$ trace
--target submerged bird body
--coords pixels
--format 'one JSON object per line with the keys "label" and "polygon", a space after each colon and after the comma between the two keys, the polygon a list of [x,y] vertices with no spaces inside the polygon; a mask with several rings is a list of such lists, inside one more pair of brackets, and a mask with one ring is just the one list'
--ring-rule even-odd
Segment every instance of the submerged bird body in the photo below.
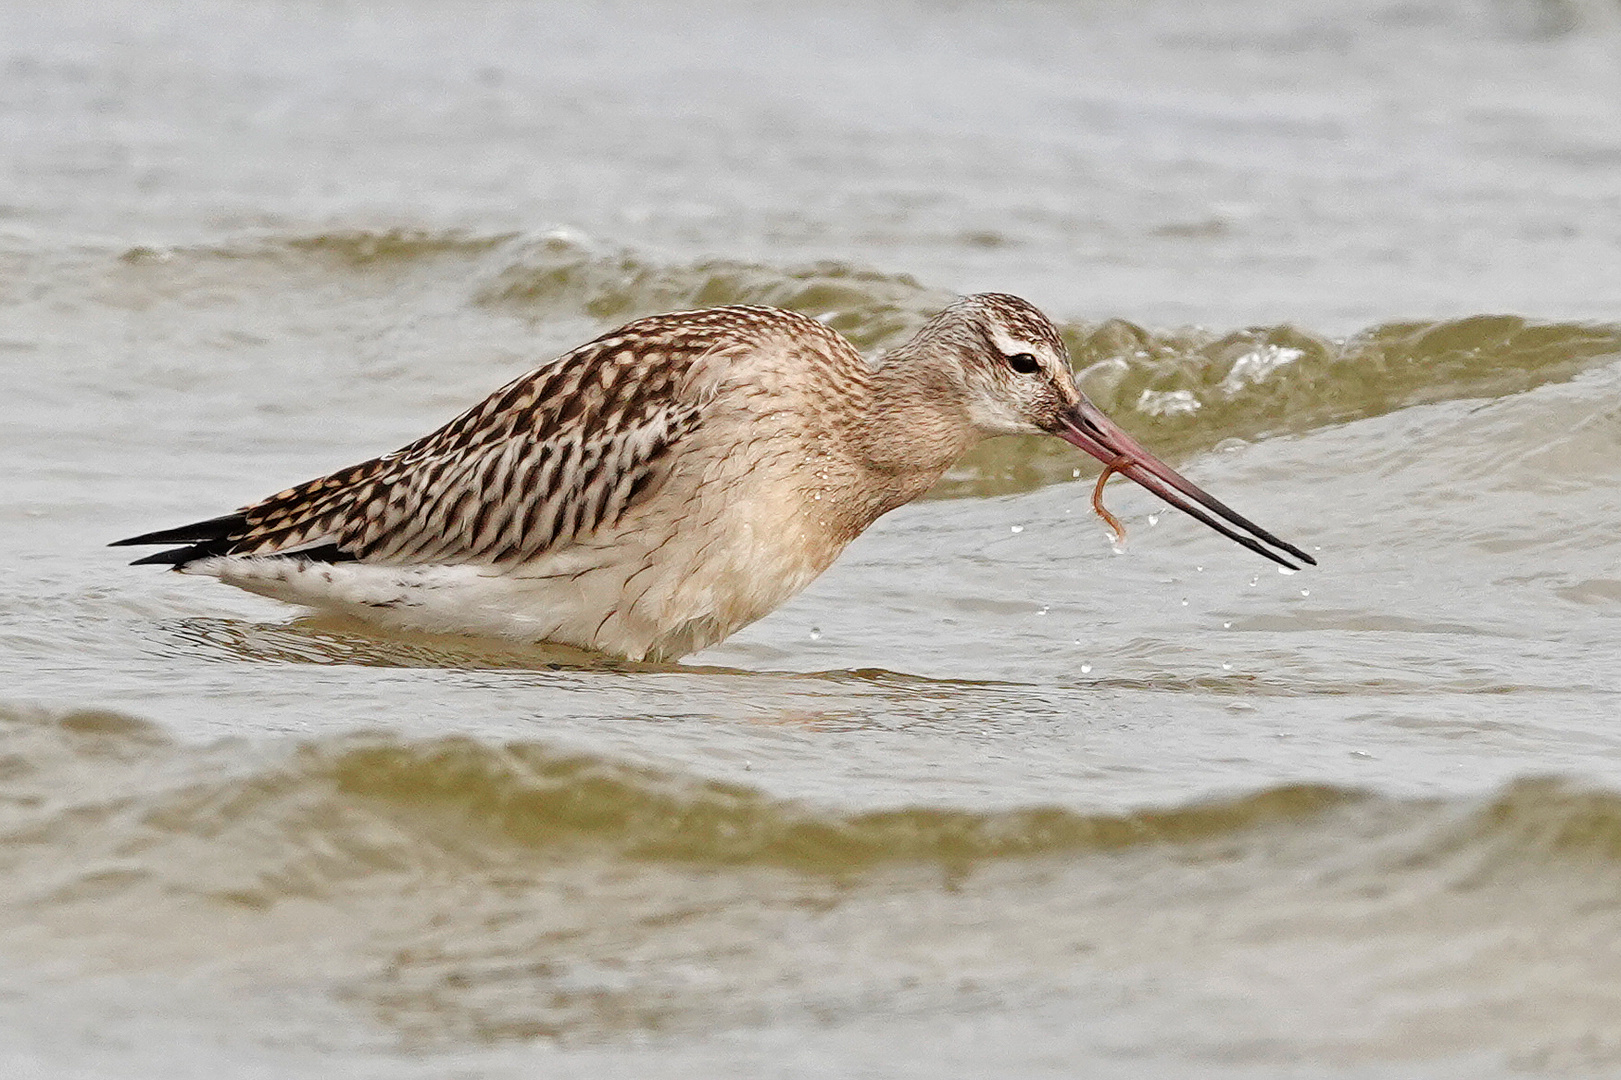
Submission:
{"label": "submerged bird body", "polygon": [[804,587],[877,517],[925,492],[972,445],[992,435],[1046,431],[1071,441],[1232,538],[1280,562],[1280,557],[1187,504],[1189,498],[1298,559],[1312,561],[1189,486],[1106,420],[1075,388],[1062,341],[1041,312],[1016,297],[983,293],[949,307],[874,370],[846,340],[814,319],[772,308],[734,307],[647,317],[598,338],[504,387],[439,430],[396,451],[272,496],[230,515],[118,542],[187,545],[142,560],[202,574],[272,597],[397,627],[557,642],[637,659],[677,657],[711,644],[769,612]]}

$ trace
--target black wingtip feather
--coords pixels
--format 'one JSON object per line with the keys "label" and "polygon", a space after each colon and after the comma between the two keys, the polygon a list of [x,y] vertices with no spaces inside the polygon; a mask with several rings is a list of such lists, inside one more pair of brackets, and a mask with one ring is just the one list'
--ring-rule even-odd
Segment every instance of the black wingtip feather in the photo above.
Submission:
{"label": "black wingtip feather", "polygon": [[[234,513],[174,528],[156,531],[112,542],[108,546],[130,546],[185,543],[200,544],[222,541],[246,529],[247,517],[241,513]],[[138,562],[164,561],[155,556]]]}
{"label": "black wingtip feather", "polygon": [[[228,536],[159,552],[132,561],[130,565],[164,565],[180,567],[201,559],[230,554],[235,541]],[[338,563],[357,560],[358,556],[330,543],[321,546],[288,552],[267,552],[266,556],[325,563]]]}
{"label": "black wingtip feather", "polygon": [[177,567],[216,552],[205,550],[209,545],[194,545],[194,546],[172,549],[143,557],[132,561],[130,565],[134,566],[147,565],[169,565]]}
{"label": "black wingtip feather", "polygon": [[133,560],[132,565],[166,565],[179,567],[198,559],[226,553],[232,544],[232,537],[240,534],[247,526],[246,516],[240,513],[234,513],[178,527],[144,534],[112,542],[109,546],[125,546],[169,544],[186,545]]}

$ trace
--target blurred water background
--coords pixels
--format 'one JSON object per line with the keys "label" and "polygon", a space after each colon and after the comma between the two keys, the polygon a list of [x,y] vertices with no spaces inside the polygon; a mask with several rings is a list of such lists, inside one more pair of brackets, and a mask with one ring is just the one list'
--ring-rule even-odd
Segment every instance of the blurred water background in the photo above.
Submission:
{"label": "blurred water background", "polygon": [[[0,28],[0,1072],[9,1077],[1479,1077],[1621,1072],[1621,8],[1608,0],[1162,0],[599,3],[6,0]],[[1055,441],[1002,440],[963,462],[932,497],[885,518],[801,598],[717,648],[663,669],[592,665],[545,649],[362,633],[202,580],[126,568],[107,540],[212,514],[404,443],[540,361],[638,314],[732,302],[775,303],[820,316],[874,353],[900,340],[957,292],[1016,291],[1061,321],[1086,390],[1144,441],[1240,510],[1320,555],[1319,570],[1288,576],[1120,484],[1110,498],[1133,534],[1120,554],[1086,506],[1095,468]]]}

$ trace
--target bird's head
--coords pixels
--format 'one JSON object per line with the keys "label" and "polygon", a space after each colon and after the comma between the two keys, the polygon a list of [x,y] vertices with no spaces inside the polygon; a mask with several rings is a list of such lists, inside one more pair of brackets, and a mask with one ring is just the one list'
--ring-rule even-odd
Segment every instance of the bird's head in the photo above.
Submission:
{"label": "bird's head", "polygon": [[966,297],[936,315],[907,348],[936,364],[972,428],[979,437],[1052,432],[1058,418],[1084,400],[1072,377],[1066,346],[1051,321],[1029,302],[1007,294],[985,293]]}
{"label": "bird's head", "polygon": [[1155,457],[1098,409],[1076,386],[1065,344],[1052,322],[1028,301],[1007,294],[985,293],[966,297],[938,314],[906,348],[917,358],[928,357],[941,366],[942,390],[955,394],[970,426],[980,436],[1048,433],[1073,444],[1172,505],[1233,540],[1286,567],[1296,568],[1293,559],[1313,565],[1316,560],[1299,548],[1282,541],[1212,497]]}

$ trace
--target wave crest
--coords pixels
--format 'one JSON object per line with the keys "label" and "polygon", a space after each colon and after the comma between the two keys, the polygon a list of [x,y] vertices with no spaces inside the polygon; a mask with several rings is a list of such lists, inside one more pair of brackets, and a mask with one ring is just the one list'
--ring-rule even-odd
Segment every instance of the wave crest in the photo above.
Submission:
{"label": "wave crest", "polygon": [[514,257],[475,292],[475,303],[516,308],[538,316],[572,316],[584,314],[608,326],[653,313],[740,304],[782,307],[820,319],[866,350],[899,342],[955,297],[952,293],[926,287],[907,274],[888,274],[829,260],[784,268],[718,258],[675,264],[654,262],[627,252],[606,253],[563,235],[524,244]]}
{"label": "wave crest", "polygon": [[[1541,323],[1510,315],[1478,315],[1452,321],[1385,323],[1338,342],[1286,324],[1220,333],[1199,328],[1155,331],[1121,320],[1063,327],[1079,383],[1090,398],[1162,455],[1174,461],[1230,440],[1255,441],[1394,412],[1412,406],[1449,400],[1506,396],[1564,380],[1621,355],[1621,326],[1578,323]],[[1025,490],[1070,479],[1076,457],[1061,447],[1036,439],[985,443],[949,475],[941,494],[980,495]]]}

